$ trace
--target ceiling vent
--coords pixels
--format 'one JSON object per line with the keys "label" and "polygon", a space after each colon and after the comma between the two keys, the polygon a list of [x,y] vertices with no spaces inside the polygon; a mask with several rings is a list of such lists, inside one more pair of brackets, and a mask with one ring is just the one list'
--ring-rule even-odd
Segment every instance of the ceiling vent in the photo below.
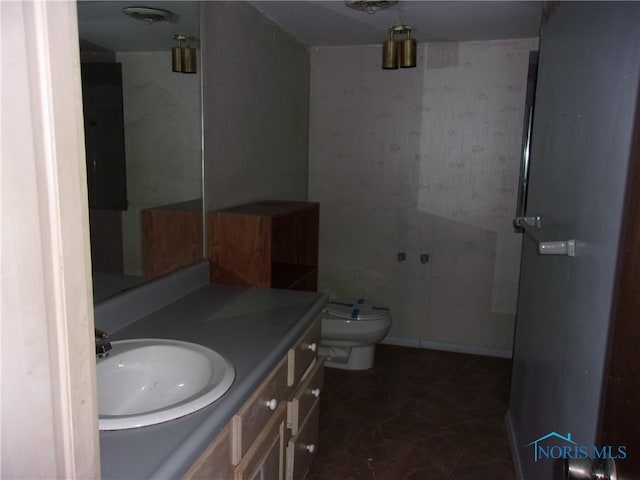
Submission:
{"label": "ceiling vent", "polygon": [[147,24],[152,24],[165,21],[173,21],[174,15],[171,11],[150,7],[139,7],[133,6],[123,8],[123,13],[135,19]]}
{"label": "ceiling vent", "polygon": [[379,10],[388,8],[398,3],[398,1],[388,0],[345,0],[345,4],[349,7],[355,9],[364,11],[370,14],[372,14]]}

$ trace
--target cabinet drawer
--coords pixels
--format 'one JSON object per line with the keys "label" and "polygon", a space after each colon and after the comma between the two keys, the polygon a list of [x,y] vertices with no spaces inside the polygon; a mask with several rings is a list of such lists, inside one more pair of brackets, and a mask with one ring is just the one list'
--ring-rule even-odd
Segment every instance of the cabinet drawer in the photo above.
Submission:
{"label": "cabinet drawer", "polygon": [[284,476],[284,439],[286,408],[285,404],[281,403],[277,408],[265,426],[264,430],[260,433],[253,444],[234,471],[233,480],[259,480],[263,479],[274,480],[282,480]]}
{"label": "cabinet drawer", "polygon": [[301,339],[288,353],[289,364],[288,371],[288,386],[292,386],[298,383],[313,360],[316,358],[321,336],[321,321],[318,317],[305,333]]}
{"label": "cabinet drawer", "polygon": [[292,437],[287,446],[287,463],[286,480],[302,480],[307,474],[318,447],[319,417],[319,402],[316,402],[309,415],[296,436]]}
{"label": "cabinet drawer", "polygon": [[297,435],[302,425],[313,407],[315,402],[319,399],[324,380],[324,357],[319,357],[309,374],[294,395],[289,405],[288,418],[288,425],[291,429],[292,435]]}
{"label": "cabinet drawer", "polygon": [[234,465],[238,464],[243,456],[254,442],[258,435],[273,415],[278,406],[285,403],[287,399],[287,362],[285,357],[269,376],[233,418],[232,423],[233,427],[232,446],[232,460]]}
{"label": "cabinet drawer", "polygon": [[231,478],[233,469],[231,461],[231,450],[230,425],[227,425],[211,444],[186,473],[181,480],[193,480],[197,479],[218,480],[227,480]]}

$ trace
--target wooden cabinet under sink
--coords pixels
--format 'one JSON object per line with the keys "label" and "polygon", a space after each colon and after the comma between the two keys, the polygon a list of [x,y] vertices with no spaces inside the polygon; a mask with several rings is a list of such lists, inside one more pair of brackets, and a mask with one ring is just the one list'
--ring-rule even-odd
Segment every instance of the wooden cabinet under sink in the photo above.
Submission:
{"label": "wooden cabinet under sink", "polygon": [[319,400],[324,378],[324,359],[316,354],[320,338],[320,319],[317,318],[237,412],[229,423],[200,456],[183,477],[183,480],[200,479],[229,480],[303,480],[307,474],[312,460],[317,451]]}

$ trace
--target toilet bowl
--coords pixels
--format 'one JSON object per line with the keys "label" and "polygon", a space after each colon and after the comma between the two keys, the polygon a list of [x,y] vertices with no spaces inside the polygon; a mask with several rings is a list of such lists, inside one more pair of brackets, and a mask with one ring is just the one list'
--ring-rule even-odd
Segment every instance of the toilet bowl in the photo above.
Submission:
{"label": "toilet bowl", "polygon": [[391,314],[389,308],[362,299],[352,300],[337,299],[329,302],[321,317],[322,332],[319,353],[326,357],[325,364],[328,367],[352,370],[366,370],[373,367],[376,344],[385,337],[391,326]]}

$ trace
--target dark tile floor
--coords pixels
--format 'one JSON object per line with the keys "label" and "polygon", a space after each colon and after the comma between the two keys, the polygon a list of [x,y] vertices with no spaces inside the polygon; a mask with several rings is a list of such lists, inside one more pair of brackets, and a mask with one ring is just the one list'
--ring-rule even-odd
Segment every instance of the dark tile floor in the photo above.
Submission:
{"label": "dark tile floor", "polygon": [[515,476],[503,418],[508,406],[511,360],[387,345],[378,345],[376,352],[376,364],[370,371],[354,372],[325,368],[325,384],[321,399],[319,452],[312,464],[307,480],[438,480],[442,479],[461,480],[471,479],[512,480]]}

